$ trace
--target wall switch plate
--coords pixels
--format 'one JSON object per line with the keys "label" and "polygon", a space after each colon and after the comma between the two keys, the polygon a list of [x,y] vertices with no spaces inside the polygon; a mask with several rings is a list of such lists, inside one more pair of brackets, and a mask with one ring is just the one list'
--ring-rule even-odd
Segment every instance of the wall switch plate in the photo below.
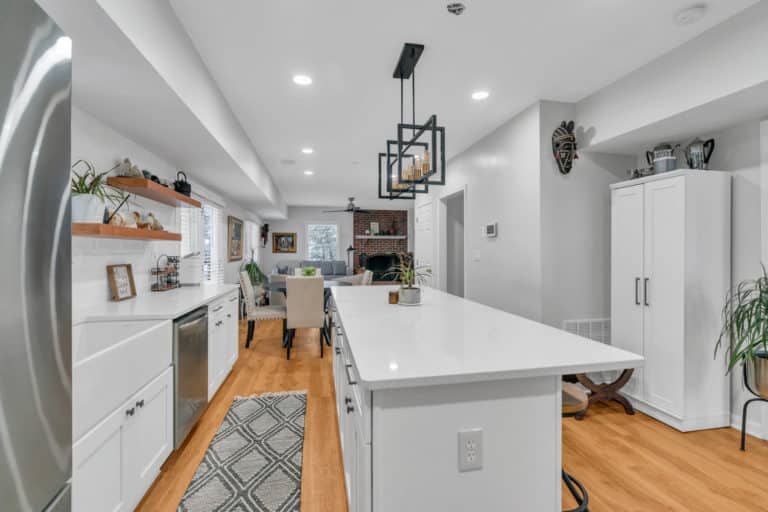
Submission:
{"label": "wall switch plate", "polygon": [[458,467],[460,472],[474,471],[482,469],[483,463],[482,428],[472,429],[459,431],[458,436]]}
{"label": "wall switch plate", "polygon": [[479,250],[475,250],[474,252],[473,250],[472,257],[473,261],[478,262],[480,261],[481,257],[480,251]]}

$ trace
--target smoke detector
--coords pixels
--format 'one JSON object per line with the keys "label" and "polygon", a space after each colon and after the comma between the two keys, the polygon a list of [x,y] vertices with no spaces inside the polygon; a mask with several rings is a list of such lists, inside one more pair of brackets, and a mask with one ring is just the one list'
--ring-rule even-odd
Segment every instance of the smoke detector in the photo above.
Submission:
{"label": "smoke detector", "polygon": [[707,4],[697,4],[692,6],[682,9],[675,13],[673,20],[676,26],[684,26],[692,24],[703,18],[707,11]]}
{"label": "smoke detector", "polygon": [[457,16],[462,14],[466,8],[466,7],[463,3],[459,2],[455,2],[447,4],[447,8],[448,12]]}

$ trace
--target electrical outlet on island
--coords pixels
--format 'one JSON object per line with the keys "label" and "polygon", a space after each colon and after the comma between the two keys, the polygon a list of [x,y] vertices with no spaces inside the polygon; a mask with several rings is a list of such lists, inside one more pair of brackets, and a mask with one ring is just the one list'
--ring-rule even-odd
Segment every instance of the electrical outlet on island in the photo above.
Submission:
{"label": "electrical outlet on island", "polygon": [[482,469],[483,464],[482,429],[478,428],[459,431],[458,436],[458,467],[460,472],[474,471]]}

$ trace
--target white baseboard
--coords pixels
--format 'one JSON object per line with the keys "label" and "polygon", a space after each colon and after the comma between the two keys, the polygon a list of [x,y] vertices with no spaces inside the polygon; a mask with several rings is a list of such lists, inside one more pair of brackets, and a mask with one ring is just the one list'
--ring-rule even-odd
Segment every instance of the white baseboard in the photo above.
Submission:
{"label": "white baseboard", "polygon": [[[746,430],[749,435],[762,439],[768,440],[768,433],[763,426],[762,422],[754,420],[748,420],[746,426]],[[740,431],[741,427],[742,416],[739,414],[731,414],[731,427]],[[753,417],[750,413],[749,417]],[[754,416],[757,416],[756,412]]]}
{"label": "white baseboard", "polygon": [[630,400],[635,409],[676,429],[683,432],[728,427],[732,426],[732,422],[730,413],[726,412],[711,415],[691,417],[681,419],[671,415],[643,401],[630,397]]}

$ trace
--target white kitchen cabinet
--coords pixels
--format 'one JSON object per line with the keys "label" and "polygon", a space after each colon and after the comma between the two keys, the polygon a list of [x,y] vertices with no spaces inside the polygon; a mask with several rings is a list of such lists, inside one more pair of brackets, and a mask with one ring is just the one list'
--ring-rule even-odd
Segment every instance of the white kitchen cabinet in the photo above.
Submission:
{"label": "white kitchen cabinet", "polygon": [[612,185],[611,312],[611,344],[645,356],[645,367],[637,371],[624,390],[638,409],[682,431],[729,426],[729,388],[722,351],[713,359],[714,344],[719,336],[721,312],[730,281],[730,176],[724,172],[683,170]]}
{"label": "white kitchen cabinet", "polygon": [[208,341],[208,399],[211,400],[229,373],[238,356],[238,341],[237,294],[233,293],[209,305],[209,315],[208,324],[209,328]]}
{"label": "white kitchen cabinet", "polygon": [[73,509],[79,512],[128,511],[133,510],[160,471],[160,467],[172,450],[173,446],[173,369],[169,368],[158,377],[130,398],[73,445]]}

